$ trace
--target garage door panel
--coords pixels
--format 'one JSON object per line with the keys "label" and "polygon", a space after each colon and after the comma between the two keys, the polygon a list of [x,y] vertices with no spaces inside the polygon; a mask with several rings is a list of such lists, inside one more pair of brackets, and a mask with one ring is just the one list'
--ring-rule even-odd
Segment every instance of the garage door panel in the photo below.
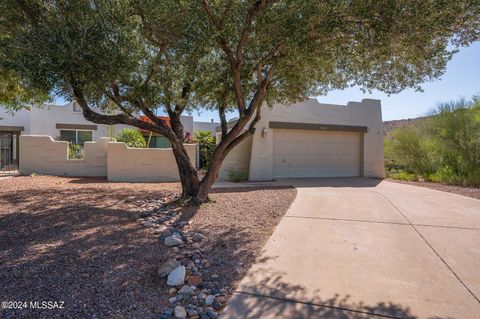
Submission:
{"label": "garage door panel", "polygon": [[274,129],[273,140],[274,138],[274,154],[273,159],[274,177],[278,178],[299,177],[325,177],[360,176],[360,167],[361,133],[353,132],[316,131],[306,130],[282,129]]}

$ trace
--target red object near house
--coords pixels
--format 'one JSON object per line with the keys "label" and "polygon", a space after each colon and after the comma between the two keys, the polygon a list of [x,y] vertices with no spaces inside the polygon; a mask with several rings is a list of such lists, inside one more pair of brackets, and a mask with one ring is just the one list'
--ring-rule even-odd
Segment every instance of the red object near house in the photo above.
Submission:
{"label": "red object near house", "polygon": [[[170,128],[170,118],[165,116],[158,116],[156,117],[162,120],[166,121],[167,124]],[[140,120],[144,121],[148,123],[153,123],[147,116],[143,115],[141,117],[140,115]],[[144,133],[148,133],[151,131],[139,129],[140,132]]]}

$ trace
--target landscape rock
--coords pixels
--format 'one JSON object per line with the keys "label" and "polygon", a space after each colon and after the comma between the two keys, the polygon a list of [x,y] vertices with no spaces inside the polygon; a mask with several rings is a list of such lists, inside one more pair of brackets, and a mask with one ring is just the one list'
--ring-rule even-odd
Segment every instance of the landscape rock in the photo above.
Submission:
{"label": "landscape rock", "polygon": [[143,222],[143,226],[148,227],[154,227],[156,224],[152,222],[148,221],[144,221],[146,222]]}
{"label": "landscape rock", "polygon": [[165,238],[164,243],[165,245],[171,247],[180,245],[184,244],[184,243],[181,237],[177,235],[172,235]]}
{"label": "landscape rock", "polygon": [[210,305],[214,302],[215,298],[216,297],[212,295],[208,295],[205,299],[205,303],[206,305]]}
{"label": "landscape rock", "polygon": [[187,296],[191,296],[195,294],[195,291],[190,287],[188,285],[184,285],[178,292],[178,294],[179,294]]}
{"label": "landscape rock", "polygon": [[183,266],[178,266],[178,267],[171,271],[168,276],[167,281],[167,285],[172,286],[179,286],[184,284],[186,273],[186,268]]}
{"label": "landscape rock", "polygon": [[176,306],[174,310],[175,318],[182,319],[186,318],[187,317],[187,313],[184,307],[180,306]]}
{"label": "landscape rock", "polygon": [[[198,286],[203,283],[202,277],[197,275],[193,275],[188,278],[188,283],[189,285]],[[192,271],[194,271],[193,268],[192,266]]]}
{"label": "landscape rock", "polygon": [[158,273],[160,277],[165,277],[173,270],[179,266],[180,266],[180,262],[174,259],[169,259],[161,265],[158,270]]}
{"label": "landscape rock", "polygon": [[216,319],[218,318],[218,314],[214,311],[209,309],[210,310],[206,310],[208,311],[206,312],[209,318],[212,319]]}
{"label": "landscape rock", "polygon": [[203,234],[199,233],[193,233],[191,237],[192,237],[192,240],[196,242],[202,241],[206,238],[205,237]]}

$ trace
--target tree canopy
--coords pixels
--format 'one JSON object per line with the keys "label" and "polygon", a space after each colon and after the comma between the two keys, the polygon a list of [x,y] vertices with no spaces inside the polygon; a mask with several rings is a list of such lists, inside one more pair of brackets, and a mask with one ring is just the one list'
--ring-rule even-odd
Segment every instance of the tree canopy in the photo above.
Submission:
{"label": "tree canopy", "polygon": [[[12,75],[18,88],[24,88],[38,96],[53,94],[76,100],[82,108],[84,116],[93,122],[110,124],[121,123],[160,133],[169,139],[176,157],[185,195],[205,198],[225,156],[247,136],[253,134],[264,104],[288,103],[356,84],[366,90],[376,89],[389,93],[396,93],[407,88],[420,89],[421,83],[439,78],[456,49],[479,39],[480,29],[480,0],[461,0],[457,1],[429,0],[316,1],[306,0],[162,0],[4,0],[0,6],[0,76]],[[183,131],[179,118],[183,112],[201,108],[218,109],[222,125],[222,139],[213,153],[209,172],[201,182],[182,145]],[[225,111],[237,111],[239,119],[231,129],[227,130]],[[155,110],[160,108],[167,112],[171,119],[171,126],[155,116]],[[117,112],[111,116],[100,112],[110,102],[116,103]],[[152,123],[139,120],[138,113],[144,113]],[[8,95],[0,94],[0,103],[8,103]],[[30,103],[35,100],[27,98],[16,101]]]}

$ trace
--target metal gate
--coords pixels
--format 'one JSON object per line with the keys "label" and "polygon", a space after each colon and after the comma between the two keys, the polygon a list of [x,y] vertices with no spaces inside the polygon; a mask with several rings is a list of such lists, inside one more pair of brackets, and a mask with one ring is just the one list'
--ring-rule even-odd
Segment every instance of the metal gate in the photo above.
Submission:
{"label": "metal gate", "polygon": [[0,131],[0,175],[7,175],[18,174],[19,147],[19,138],[20,132],[14,132],[8,131],[4,132]]}

